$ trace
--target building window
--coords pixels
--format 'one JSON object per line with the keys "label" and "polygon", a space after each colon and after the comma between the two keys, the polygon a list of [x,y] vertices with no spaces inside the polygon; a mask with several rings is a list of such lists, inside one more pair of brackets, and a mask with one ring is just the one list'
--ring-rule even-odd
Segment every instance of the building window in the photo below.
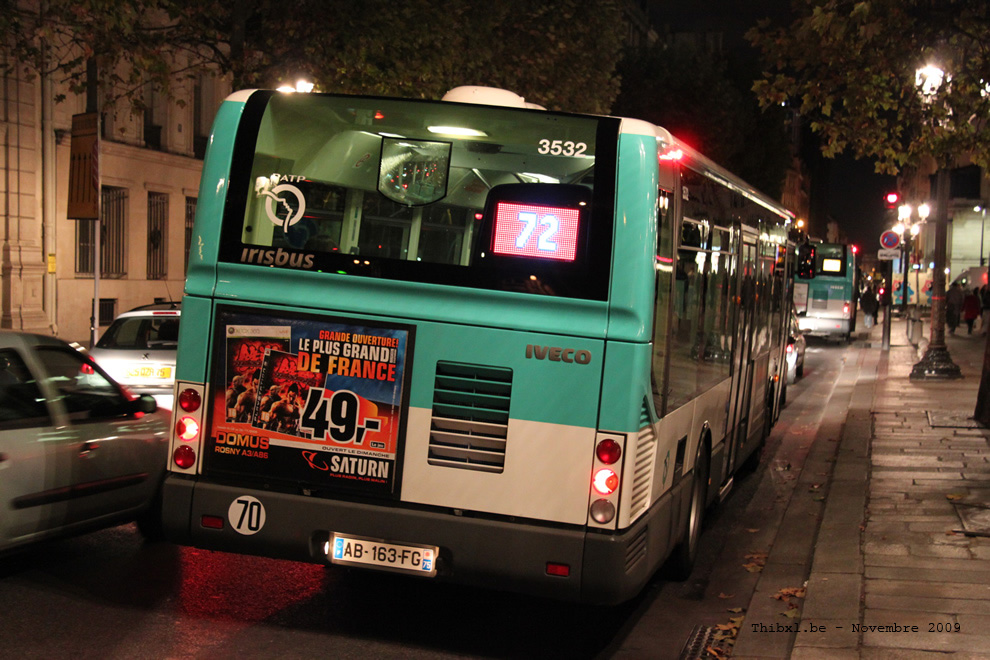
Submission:
{"label": "building window", "polygon": [[[99,316],[99,326],[108,326],[114,321],[117,315],[117,298],[100,298],[98,310]],[[92,298],[89,309],[92,310]]]}
{"label": "building window", "polygon": [[[128,193],[126,188],[103,186],[101,197],[101,235],[101,278],[123,278],[126,274],[125,248],[126,230],[126,217]],[[76,274],[92,276],[94,269],[94,250],[96,221],[76,220]]]}
{"label": "building window", "polygon": [[151,84],[147,84],[145,95],[146,106],[144,112],[143,130],[145,145],[148,149],[162,150],[163,144],[162,136],[165,113],[162,104],[162,94]]}
{"label": "building window", "polygon": [[92,276],[94,268],[93,262],[94,238],[94,229],[97,224],[95,220],[75,220],[76,232],[76,265],[75,270],[77,275],[88,275]]}
{"label": "building window", "polygon": [[193,136],[194,156],[199,159],[204,159],[207,144],[209,127],[208,123],[203,121],[204,103],[204,81],[202,77],[197,77],[194,82],[193,89]]}
{"label": "building window", "polygon": [[101,253],[102,259],[102,276],[108,278],[123,278],[126,274],[125,248],[126,230],[126,215],[128,200],[128,192],[126,188],[103,186],[101,199],[102,237]]}
{"label": "building window", "polygon": [[147,279],[152,280],[166,279],[167,275],[167,253],[168,195],[164,193],[149,192],[147,209],[148,227]]}
{"label": "building window", "polygon": [[184,270],[188,269],[189,256],[192,240],[193,229],[197,203],[197,197],[187,197],[185,203],[184,240]]}

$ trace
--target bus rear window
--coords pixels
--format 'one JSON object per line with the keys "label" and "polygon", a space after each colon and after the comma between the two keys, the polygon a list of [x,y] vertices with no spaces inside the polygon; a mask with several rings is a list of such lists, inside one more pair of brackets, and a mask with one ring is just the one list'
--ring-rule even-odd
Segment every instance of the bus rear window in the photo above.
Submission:
{"label": "bus rear window", "polygon": [[[536,261],[545,285],[538,293],[603,300],[607,291],[610,257],[617,120],[538,111],[422,101],[257,92],[249,99],[237,137],[220,254],[223,261],[414,281],[516,290],[517,275],[531,276]],[[497,248],[482,244],[482,236],[491,237],[496,218],[486,216],[490,190],[509,184],[549,190],[558,185],[584,187],[591,205],[584,224],[577,225],[565,214],[552,212],[553,192],[532,205],[551,209],[543,214],[527,211],[494,227],[507,235]],[[486,263],[480,256],[488,249],[524,258]],[[526,235],[529,213],[536,213],[531,231]]]}

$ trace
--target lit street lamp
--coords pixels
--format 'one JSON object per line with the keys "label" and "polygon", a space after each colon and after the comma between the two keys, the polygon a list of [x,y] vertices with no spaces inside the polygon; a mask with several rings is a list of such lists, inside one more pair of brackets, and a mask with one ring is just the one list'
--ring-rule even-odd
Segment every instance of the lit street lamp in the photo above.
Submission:
{"label": "lit street lamp", "polygon": [[910,204],[902,204],[898,209],[898,223],[891,229],[901,237],[902,263],[903,278],[901,307],[902,313],[906,318],[907,312],[909,285],[909,270],[912,241],[920,232],[922,223],[926,222],[929,212],[928,204],[921,204],[917,209],[919,222],[912,222],[911,217],[915,210]]}
{"label": "lit street lamp", "polygon": [[[945,288],[946,277],[945,268],[948,226],[949,174],[947,162],[943,159],[938,159],[938,168],[936,174],[935,239],[935,264],[932,275],[932,295],[930,341],[922,359],[913,366],[910,379],[956,379],[962,377],[960,368],[952,360],[945,342]],[[931,65],[917,70],[915,82],[924,103],[935,103],[942,83],[949,84],[952,78],[939,67]]]}

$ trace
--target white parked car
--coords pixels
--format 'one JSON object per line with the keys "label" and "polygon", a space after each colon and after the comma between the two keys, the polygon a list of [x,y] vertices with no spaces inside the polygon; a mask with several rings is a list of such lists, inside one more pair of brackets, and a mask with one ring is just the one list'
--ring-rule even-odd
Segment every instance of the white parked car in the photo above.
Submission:
{"label": "white parked car", "polygon": [[88,531],[136,519],[143,534],[154,539],[161,534],[160,493],[167,459],[169,416],[149,395],[134,397],[111,379],[90,357],[55,338],[0,330],[0,552],[49,537]]}
{"label": "white parked car", "polygon": [[181,307],[179,303],[157,303],[136,308],[119,315],[104,333],[90,354],[115,380],[135,392],[152,394],[161,406],[170,409],[172,405],[175,368]]}

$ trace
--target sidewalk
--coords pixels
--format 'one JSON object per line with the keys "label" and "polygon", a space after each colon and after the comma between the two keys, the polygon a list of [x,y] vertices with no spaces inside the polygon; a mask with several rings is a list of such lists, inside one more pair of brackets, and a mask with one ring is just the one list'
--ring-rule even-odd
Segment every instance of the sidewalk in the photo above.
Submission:
{"label": "sidewalk", "polygon": [[[971,420],[979,386],[986,337],[962,329],[946,337],[948,350],[965,377],[952,381],[913,381],[908,377],[927,346],[929,327],[925,322],[922,345],[916,349],[906,341],[906,321],[893,320],[890,351],[882,351],[882,325],[860,333],[859,377],[841,379],[835,387],[848,389],[849,409],[842,427],[819,433],[811,449],[737,638],[732,658],[850,659],[855,658],[990,658],[990,538],[959,533],[964,527],[959,511],[981,513],[985,529],[990,530],[990,511],[966,503],[990,505],[990,433]],[[774,576],[808,574],[805,594],[788,592]],[[794,524],[808,531],[802,539],[790,539]],[[821,521],[816,531],[809,530],[808,517]]]}

